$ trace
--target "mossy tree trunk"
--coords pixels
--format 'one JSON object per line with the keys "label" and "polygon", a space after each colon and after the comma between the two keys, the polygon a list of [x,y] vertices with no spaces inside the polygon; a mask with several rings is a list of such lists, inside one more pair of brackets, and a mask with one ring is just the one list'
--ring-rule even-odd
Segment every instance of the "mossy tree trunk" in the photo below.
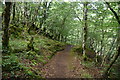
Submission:
{"label": "mossy tree trunk", "polygon": [[11,9],[10,11],[12,3],[10,2],[5,2],[5,7],[3,17],[4,22],[3,25],[3,31],[2,44],[2,48],[3,52],[2,50],[3,53],[7,53],[9,49],[9,27],[10,17],[10,13]]}
{"label": "mossy tree trunk", "polygon": [[87,30],[88,32],[87,27],[87,17],[88,7],[87,9],[88,2],[85,2],[84,5],[83,14],[84,12],[83,19],[84,23],[83,32],[83,47],[82,45],[83,49],[83,55],[85,61],[86,59],[86,47],[87,35]]}
{"label": "mossy tree trunk", "polygon": [[28,48],[28,50],[30,50],[34,51],[34,37],[32,35],[31,38],[27,46]]}

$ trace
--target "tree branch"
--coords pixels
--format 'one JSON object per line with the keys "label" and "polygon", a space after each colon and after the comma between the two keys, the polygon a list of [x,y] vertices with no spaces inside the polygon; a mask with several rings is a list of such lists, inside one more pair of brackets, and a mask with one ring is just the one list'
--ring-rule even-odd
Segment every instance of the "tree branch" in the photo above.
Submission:
{"label": "tree branch", "polygon": [[113,10],[108,2],[105,2],[110,10],[111,10],[117,20],[117,21],[120,25],[120,19],[117,13]]}

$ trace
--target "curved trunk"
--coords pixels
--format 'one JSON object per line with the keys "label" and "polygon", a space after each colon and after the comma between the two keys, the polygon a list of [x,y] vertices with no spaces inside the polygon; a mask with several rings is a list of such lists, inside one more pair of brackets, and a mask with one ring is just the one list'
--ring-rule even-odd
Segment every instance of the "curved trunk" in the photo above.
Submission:
{"label": "curved trunk", "polygon": [[[120,26],[120,21],[119,14],[118,14],[113,10],[108,2],[106,2],[107,5],[114,15],[118,23],[118,30],[117,35],[118,33],[117,42],[118,48],[117,49],[117,53],[115,54],[113,59],[110,63],[110,64],[105,71],[103,75],[103,77],[107,77],[110,70],[112,66],[118,58],[120,54],[120,28],[119,30]],[[118,2],[118,7],[119,5],[118,9],[118,13],[120,13],[120,2]]]}

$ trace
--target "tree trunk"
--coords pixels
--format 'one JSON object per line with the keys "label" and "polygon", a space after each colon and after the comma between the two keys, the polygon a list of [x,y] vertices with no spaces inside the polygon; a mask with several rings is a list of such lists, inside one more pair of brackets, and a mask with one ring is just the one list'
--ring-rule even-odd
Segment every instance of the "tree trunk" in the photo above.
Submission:
{"label": "tree trunk", "polygon": [[10,12],[11,4],[13,3],[9,2],[5,2],[5,6],[3,18],[4,20],[3,29],[4,33],[3,31],[2,43],[2,47],[3,53],[7,53],[9,48],[9,28],[10,16]]}
{"label": "tree trunk", "polygon": [[120,45],[119,47],[116,54],[115,55],[109,66],[108,66],[103,75],[103,77],[106,77],[104,78],[108,77],[109,70],[110,70],[112,66],[115,62],[116,61],[120,54]]}
{"label": "tree trunk", "polygon": [[[117,43],[118,45],[117,52],[114,57],[112,61],[111,60],[110,64],[105,71],[103,75],[103,77],[108,77],[108,74],[112,66],[118,58],[120,54],[120,28],[119,30],[120,26],[120,19],[118,14],[113,10],[108,2],[106,2],[107,5],[110,10],[111,10],[115,17],[118,23],[118,30],[117,35],[118,33]],[[119,5],[118,9],[118,13],[120,13],[120,2],[118,2],[118,7]]]}
{"label": "tree trunk", "polygon": [[15,17],[15,2],[13,5],[13,16],[12,20],[14,21]]}
{"label": "tree trunk", "polygon": [[112,55],[112,51],[116,48],[116,38],[115,38],[112,43],[110,48],[105,58],[105,62],[109,63],[107,62],[109,62]]}
{"label": "tree trunk", "polygon": [[31,38],[27,46],[28,48],[28,50],[30,50],[34,51],[34,37],[32,35]]}
{"label": "tree trunk", "polygon": [[83,16],[84,22],[83,35],[83,55],[85,61],[86,59],[86,47],[87,35],[87,14],[88,8],[87,7],[88,3],[86,1],[84,4],[84,11],[83,9],[84,15]]}

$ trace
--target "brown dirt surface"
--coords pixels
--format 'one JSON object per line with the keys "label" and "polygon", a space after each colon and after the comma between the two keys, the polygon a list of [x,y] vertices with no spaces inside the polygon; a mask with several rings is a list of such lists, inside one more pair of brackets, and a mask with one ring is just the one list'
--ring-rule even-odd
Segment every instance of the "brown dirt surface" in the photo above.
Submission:
{"label": "brown dirt surface", "polygon": [[72,47],[71,45],[67,45],[65,49],[64,50],[59,52],[54,56],[53,57],[45,66],[41,68],[41,73],[42,77],[47,78],[86,78],[86,77],[82,75],[88,74],[92,75],[90,76],[97,78],[95,77],[99,77],[96,75],[100,75],[98,70],[96,69],[91,69],[84,67],[81,63],[80,65],[80,61],[75,55],[74,57],[71,53],[70,55],[70,51]]}

